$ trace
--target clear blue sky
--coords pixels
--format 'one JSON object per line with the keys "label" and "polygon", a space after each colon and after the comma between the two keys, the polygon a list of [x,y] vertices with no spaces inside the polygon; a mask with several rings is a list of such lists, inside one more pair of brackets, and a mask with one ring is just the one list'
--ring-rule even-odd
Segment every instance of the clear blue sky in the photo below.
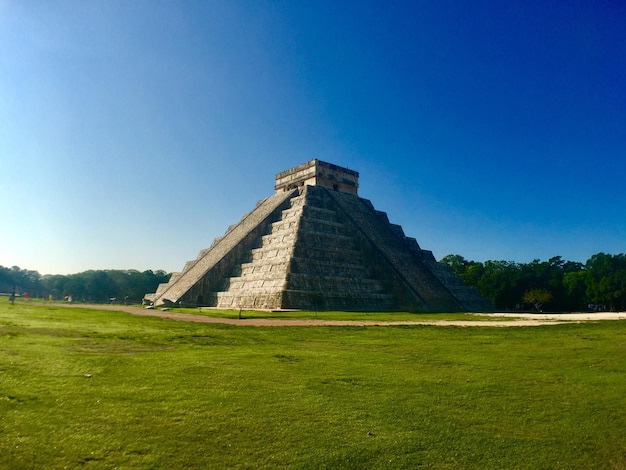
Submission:
{"label": "clear blue sky", "polygon": [[273,194],[274,174],[316,157],[361,172],[360,193],[438,258],[453,252],[474,260],[509,260],[524,262],[556,256],[583,262],[596,252],[624,253],[626,237],[626,3],[619,1],[539,0],[497,1],[296,1],[36,1],[0,0],[0,265],[64,274],[93,269],[160,269],[178,271],[261,199]]}

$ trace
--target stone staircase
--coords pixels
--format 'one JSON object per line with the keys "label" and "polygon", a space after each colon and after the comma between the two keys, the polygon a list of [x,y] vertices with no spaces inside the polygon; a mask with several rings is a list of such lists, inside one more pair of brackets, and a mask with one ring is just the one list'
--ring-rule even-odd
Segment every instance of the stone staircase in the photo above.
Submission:
{"label": "stone staircase", "polygon": [[214,305],[220,308],[251,308],[280,309],[282,305],[282,293],[285,287],[287,274],[296,239],[297,232],[305,196],[301,194],[290,198],[290,207],[282,211],[279,220],[272,223],[269,227],[269,232],[261,236],[256,245],[242,258],[242,263],[234,266],[229,276],[220,284],[221,290],[213,293]]}
{"label": "stone staircase", "polygon": [[145,295],[144,299],[156,306],[165,305],[182,305],[187,306],[210,305],[210,295],[216,282],[224,278],[225,274],[257,240],[260,235],[266,231],[266,227],[279,217],[283,209],[297,191],[293,190],[276,194],[260,201],[254,210],[244,215],[240,222],[228,228],[224,236],[216,238],[210,248],[201,251],[196,259],[187,263],[181,273],[173,273],[168,283],[159,285],[155,293]]}
{"label": "stone staircase", "polygon": [[326,208],[327,202],[319,196],[320,187],[305,187],[301,194],[291,199],[291,207],[283,211],[281,219],[271,225],[270,232],[260,238],[259,246],[252,249],[248,261],[234,268],[232,276],[225,280],[223,291],[215,293],[216,306],[221,308],[322,309],[335,309],[350,310],[361,309],[378,310],[394,306],[392,296],[384,293],[380,283],[368,277],[368,269],[364,263],[362,254],[354,244],[350,228],[338,220],[336,211]]}

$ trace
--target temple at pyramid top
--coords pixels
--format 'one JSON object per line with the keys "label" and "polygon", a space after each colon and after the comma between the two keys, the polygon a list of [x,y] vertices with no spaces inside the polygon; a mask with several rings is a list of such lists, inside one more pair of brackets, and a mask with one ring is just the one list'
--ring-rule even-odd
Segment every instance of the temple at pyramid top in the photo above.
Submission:
{"label": "temple at pyramid top", "polygon": [[237,223],[231,226],[207,248],[200,251],[196,259],[187,262],[181,272],[173,273],[168,283],[159,285],[155,293],[145,294],[144,301],[155,306],[215,307],[229,309],[249,308],[279,310],[285,309],[375,311],[452,311],[489,310],[492,306],[434,258],[432,252],[422,249],[414,238],[406,236],[400,226],[390,223],[386,213],[375,209],[372,203],[358,196],[358,172],[329,163],[314,159],[276,175],[274,194],[262,200]]}
{"label": "temple at pyramid top", "polygon": [[313,186],[323,186],[331,189],[356,195],[358,194],[358,182],[359,174],[358,172],[316,159],[312,160],[280,173],[276,174],[275,192],[281,192],[288,191],[296,188],[300,188],[306,185]]}

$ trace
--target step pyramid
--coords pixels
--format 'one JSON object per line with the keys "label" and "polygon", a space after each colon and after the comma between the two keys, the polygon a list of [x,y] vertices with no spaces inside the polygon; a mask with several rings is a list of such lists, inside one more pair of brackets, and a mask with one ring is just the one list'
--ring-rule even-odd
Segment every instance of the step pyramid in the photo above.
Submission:
{"label": "step pyramid", "polygon": [[252,308],[277,310],[286,309],[371,311],[476,311],[491,310],[491,305],[448,270],[446,265],[437,262],[430,251],[422,250],[415,239],[406,236],[400,226],[390,223],[386,214],[375,209],[371,202],[358,196],[358,172],[317,160],[313,160],[276,175],[275,195],[263,200],[237,224],[232,226],[207,249],[201,250],[197,258],[187,263],[182,272],[173,274],[168,283],[159,285],[155,293],[145,294],[144,301],[155,306],[207,306],[230,309]]}

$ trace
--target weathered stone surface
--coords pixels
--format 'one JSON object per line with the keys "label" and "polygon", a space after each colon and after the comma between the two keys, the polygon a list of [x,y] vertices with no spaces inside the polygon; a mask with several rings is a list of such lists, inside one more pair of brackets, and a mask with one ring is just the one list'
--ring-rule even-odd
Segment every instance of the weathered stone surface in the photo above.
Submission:
{"label": "weathered stone surface", "polygon": [[358,172],[329,163],[315,159],[282,172],[276,175],[276,179],[275,190],[277,193],[297,188],[302,188],[306,186],[323,186],[334,190],[357,195],[358,191]]}
{"label": "weathered stone surface", "polygon": [[201,251],[196,260],[188,262],[182,272],[173,274],[168,284],[160,285],[155,293],[146,295],[145,300],[155,305],[213,306],[223,308],[358,310],[458,311],[463,310],[490,310],[490,305],[433,257],[431,252],[421,249],[414,238],[406,237],[401,227],[390,223],[385,213],[375,210],[371,202],[356,195],[359,173],[316,160],[277,175],[276,195],[262,201],[237,224],[229,228],[225,235],[216,239],[210,248]]}

